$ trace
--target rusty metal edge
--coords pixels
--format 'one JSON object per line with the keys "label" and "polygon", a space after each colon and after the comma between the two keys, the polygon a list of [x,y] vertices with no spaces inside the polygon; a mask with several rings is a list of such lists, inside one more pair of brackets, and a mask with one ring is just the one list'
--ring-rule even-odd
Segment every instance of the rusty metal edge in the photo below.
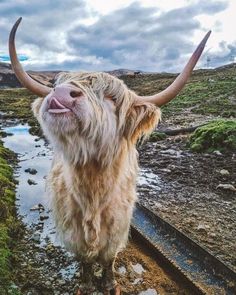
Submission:
{"label": "rusty metal edge", "polygon": [[131,236],[139,245],[140,241],[141,241],[143,245],[145,245],[147,250],[152,254],[159,265],[160,265],[161,262],[161,266],[168,275],[175,280],[177,284],[180,283],[190,291],[192,295],[209,295],[199,286],[184,272],[176,265],[174,261],[170,260],[164,253],[164,252],[155,245],[154,245],[150,239],[143,235],[141,231],[139,231],[132,223],[131,226]]}
{"label": "rusty metal edge", "polygon": [[221,267],[223,267],[230,275],[236,279],[236,273],[227,265],[221,260],[218,258],[217,258],[212,254],[203,246],[199,244],[194,240],[191,238],[186,234],[178,230],[178,228],[177,228],[169,222],[162,218],[162,217],[152,210],[139,203],[136,204],[136,205],[143,210],[152,215],[156,218],[161,222],[170,228],[189,243],[190,243],[200,250],[203,253],[212,259],[215,263],[219,264],[216,266]]}
{"label": "rusty metal edge", "polygon": [[[196,282],[194,282],[187,272],[184,271],[172,260],[156,245],[147,237],[131,222],[131,232],[132,236],[139,238],[155,256],[159,260],[160,258],[165,270],[171,274],[173,274],[189,289],[195,294],[204,295],[209,295],[209,291],[204,288]],[[148,208],[138,203],[137,202],[137,206],[143,210],[148,214],[152,215],[156,218],[166,226],[177,233],[182,238],[186,240],[188,244],[191,243],[191,246],[198,247],[199,251],[203,253],[216,263],[218,268],[223,267],[232,277],[236,277],[236,273],[230,268],[220,260],[207,251],[205,248],[200,245],[195,241],[185,234],[181,232],[174,226],[165,220],[157,214]]]}

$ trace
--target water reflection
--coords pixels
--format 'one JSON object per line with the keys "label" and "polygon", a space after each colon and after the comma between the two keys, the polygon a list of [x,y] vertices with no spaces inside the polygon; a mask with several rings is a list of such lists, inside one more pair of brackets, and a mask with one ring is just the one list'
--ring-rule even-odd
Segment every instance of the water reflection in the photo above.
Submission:
{"label": "water reflection", "polygon": [[[8,136],[2,140],[4,140],[4,145],[18,154],[19,162],[20,167],[17,172],[16,177],[19,182],[17,189],[17,199],[18,213],[22,216],[25,223],[30,225],[39,223],[40,219],[40,214],[38,210],[34,211],[29,211],[32,207],[39,203],[48,209],[48,200],[45,191],[45,177],[47,174],[51,164],[52,152],[48,146],[46,146],[44,140],[30,134],[29,133],[29,126],[20,124],[16,126],[7,127],[3,129],[5,132],[13,134],[12,136]],[[43,220],[43,230],[41,233],[41,238],[45,238],[47,235],[52,236],[52,232],[54,227],[50,213],[46,211],[42,213],[43,215],[47,214],[50,218]],[[24,171],[29,168],[36,169],[37,173],[33,175]],[[29,185],[28,180],[35,181],[36,185]]]}
{"label": "water reflection", "polygon": [[161,186],[161,181],[159,176],[153,173],[148,169],[142,167],[139,173],[138,180],[138,186],[148,186],[149,188],[153,188],[156,190],[154,191],[159,190],[161,189],[160,184]]}

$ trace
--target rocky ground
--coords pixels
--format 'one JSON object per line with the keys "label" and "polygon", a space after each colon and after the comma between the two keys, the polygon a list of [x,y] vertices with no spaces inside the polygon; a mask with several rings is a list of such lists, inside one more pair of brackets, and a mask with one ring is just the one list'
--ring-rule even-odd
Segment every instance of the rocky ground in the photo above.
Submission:
{"label": "rocky ground", "polygon": [[[15,283],[11,285],[11,289],[20,294],[33,295],[63,295],[74,295],[79,286],[81,273],[80,264],[71,256],[59,246],[55,246],[48,240],[43,246],[38,243],[37,238],[34,233],[35,229],[31,228],[31,230],[27,230],[22,238],[18,241],[18,245],[15,249],[15,252],[18,252],[15,263],[16,268],[15,273]],[[162,270],[144,250],[139,248],[135,243],[130,242],[125,251],[120,254],[116,262],[116,277],[118,281],[122,286],[123,294],[125,295],[138,294],[142,295],[173,294],[191,295],[183,286],[179,286],[173,279]],[[94,269],[95,276],[99,279],[101,276],[101,268],[97,265]],[[99,292],[95,292],[90,295],[102,295],[103,293]]]}
{"label": "rocky ground", "polygon": [[165,140],[156,143],[148,142],[143,145],[140,149],[140,162],[141,166],[147,168],[153,173],[159,176],[161,182],[159,192],[154,188],[147,185],[143,185],[138,187],[140,202],[153,209],[164,218],[209,250],[233,269],[236,270],[236,171],[236,153],[220,153],[218,150],[210,154],[202,154],[192,153],[186,146],[187,136],[181,136],[170,137]]}

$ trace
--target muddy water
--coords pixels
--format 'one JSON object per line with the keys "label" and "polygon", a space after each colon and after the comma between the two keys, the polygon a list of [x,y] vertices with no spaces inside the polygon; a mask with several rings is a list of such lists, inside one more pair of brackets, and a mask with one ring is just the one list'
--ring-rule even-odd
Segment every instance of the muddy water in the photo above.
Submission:
{"label": "muddy water", "polygon": [[[79,264],[61,247],[60,242],[57,238],[55,232],[54,225],[45,191],[45,180],[52,158],[52,152],[50,148],[44,140],[30,134],[28,125],[19,124],[14,126],[4,127],[3,130],[10,134],[4,140],[4,145],[18,154],[19,162],[19,168],[16,173],[16,178],[19,183],[17,189],[17,201],[18,211],[27,227],[31,229],[32,233],[30,241],[37,245],[36,253],[32,253],[31,249],[35,247],[30,244],[29,251],[31,254],[27,255],[27,249],[23,259],[40,267],[41,271],[38,280],[33,277],[34,282],[32,286],[29,284],[28,289],[24,290],[24,294],[68,294],[73,295],[78,285],[80,274]],[[159,294],[189,294],[183,288],[179,286],[169,277],[166,274],[147,253],[137,245],[131,242],[125,250],[119,256],[116,262],[117,276],[119,283],[123,286],[124,294],[154,295]],[[159,190],[162,184],[161,180],[147,169],[141,170],[138,180],[140,186],[150,186],[154,189]],[[44,292],[41,289],[47,287]]]}

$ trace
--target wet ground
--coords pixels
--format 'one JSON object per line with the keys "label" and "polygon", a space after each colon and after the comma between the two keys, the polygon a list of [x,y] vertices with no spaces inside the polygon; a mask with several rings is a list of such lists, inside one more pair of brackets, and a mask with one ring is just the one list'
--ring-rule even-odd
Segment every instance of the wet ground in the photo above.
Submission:
{"label": "wet ground", "polygon": [[[29,126],[26,124],[16,124],[10,121],[5,123],[4,130],[8,135],[4,139],[5,146],[18,153],[20,162],[16,173],[16,177],[19,183],[17,187],[17,203],[18,211],[23,221],[27,226],[25,233],[20,240],[16,250],[18,254],[15,262],[17,266],[16,275],[17,279],[16,284],[11,287],[15,288],[20,287],[24,294],[31,295],[42,294],[47,295],[56,294],[75,294],[80,281],[80,266],[70,254],[65,251],[56,236],[53,222],[49,208],[45,191],[45,178],[50,166],[52,155],[50,148],[44,140],[29,134]],[[163,270],[148,254],[136,244],[131,241],[125,251],[120,254],[116,263],[117,279],[123,288],[124,294],[154,295],[159,294],[189,294],[187,290],[180,286],[168,275]],[[141,187],[148,187],[156,192],[160,190],[163,184],[158,175],[152,172],[149,167],[141,169],[138,182]],[[99,266],[95,271],[95,275],[99,276],[101,272]]]}
{"label": "wet ground", "polygon": [[140,156],[140,164],[142,168],[148,168],[151,173],[158,176],[160,180],[159,191],[149,185],[142,185],[138,184],[138,189],[140,202],[151,208],[182,231],[198,242],[234,270],[236,270],[236,193],[235,189],[236,185],[236,153],[221,153],[218,151],[208,154],[201,154],[191,153],[186,147],[186,142],[187,136],[181,136],[170,137],[165,140],[154,143],[150,142],[146,142],[143,146],[139,148]]}

